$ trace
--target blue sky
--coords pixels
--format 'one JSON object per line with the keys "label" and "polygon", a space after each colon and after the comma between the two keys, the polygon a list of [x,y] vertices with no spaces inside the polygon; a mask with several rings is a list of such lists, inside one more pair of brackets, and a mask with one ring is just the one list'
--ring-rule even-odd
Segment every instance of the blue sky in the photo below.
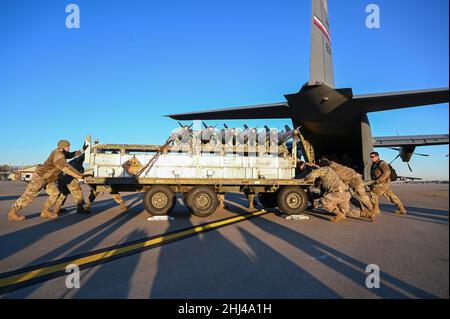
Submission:
{"label": "blue sky", "polygon": [[[177,123],[162,115],[198,110],[285,101],[282,95],[295,92],[309,79],[309,60],[311,9],[311,0],[217,0],[113,1],[87,0],[71,1],[80,7],[81,28],[69,30],[65,26],[67,1],[52,0],[30,1],[0,1],[0,106],[2,118],[0,129],[0,162],[21,165],[42,162],[60,138],[69,139],[75,148],[81,145],[85,135],[90,134],[101,142],[162,144]],[[448,26],[448,1],[336,0],[329,0],[329,6],[334,58],[336,87],[353,87],[355,94],[442,87],[448,87]],[[374,136],[395,135],[449,133],[449,104],[439,105],[369,114]],[[418,148],[418,152],[430,154],[429,158],[413,157],[411,164],[417,177],[448,179],[448,146]],[[365,7],[370,3],[377,3],[381,9],[381,29],[367,29]],[[396,166],[400,175],[411,175],[404,163],[398,162]],[[380,153],[389,160],[395,157],[395,151],[385,150]],[[280,127],[289,121],[280,120],[267,123],[273,127]],[[265,124],[264,119],[245,122],[260,127]],[[243,121],[229,121],[230,125],[241,126]]]}

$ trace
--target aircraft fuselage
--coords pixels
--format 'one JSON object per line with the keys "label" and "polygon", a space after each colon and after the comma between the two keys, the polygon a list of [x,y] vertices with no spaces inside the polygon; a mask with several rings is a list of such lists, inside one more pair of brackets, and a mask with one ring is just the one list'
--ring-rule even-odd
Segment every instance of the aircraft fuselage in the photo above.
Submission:
{"label": "aircraft fuselage", "polygon": [[369,154],[373,149],[373,140],[367,115],[354,107],[351,103],[352,89],[334,89],[324,85],[305,85],[298,93],[285,96],[289,104],[292,120],[294,127],[301,126],[300,130],[303,136],[314,148],[314,159],[308,159],[316,162],[323,156],[332,158],[355,169],[368,179],[368,164]]}

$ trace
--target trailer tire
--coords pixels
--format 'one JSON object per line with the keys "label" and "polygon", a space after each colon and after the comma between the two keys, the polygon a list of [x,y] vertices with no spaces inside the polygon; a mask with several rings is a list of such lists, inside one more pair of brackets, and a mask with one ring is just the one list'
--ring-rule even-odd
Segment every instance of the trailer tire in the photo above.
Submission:
{"label": "trailer tire", "polygon": [[176,198],[175,194],[171,188],[167,186],[163,185],[155,185],[150,188],[145,192],[143,201],[145,210],[152,215],[158,216],[162,215],[166,215],[175,206],[176,202]]}
{"label": "trailer tire", "polygon": [[278,195],[278,206],[281,211],[288,215],[293,215],[302,214],[307,207],[308,199],[306,192],[300,187],[296,186],[286,186],[281,189]]}
{"label": "trailer tire", "polygon": [[191,213],[199,217],[206,217],[211,215],[215,212],[219,205],[218,197],[216,193],[212,188],[205,186],[199,186],[194,188],[187,194],[185,202]]}
{"label": "trailer tire", "polygon": [[263,206],[267,208],[274,208],[278,206],[277,197],[278,193],[276,192],[274,193],[259,193],[258,195],[258,199]]}

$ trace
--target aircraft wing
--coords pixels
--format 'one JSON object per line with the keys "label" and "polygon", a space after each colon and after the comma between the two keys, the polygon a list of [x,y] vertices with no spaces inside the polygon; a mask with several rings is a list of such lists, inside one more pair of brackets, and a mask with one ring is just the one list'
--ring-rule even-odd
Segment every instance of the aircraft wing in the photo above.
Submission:
{"label": "aircraft wing", "polygon": [[364,109],[365,112],[373,112],[390,110],[402,108],[443,103],[449,103],[449,88],[439,88],[437,89],[432,89],[386,93],[375,94],[355,95],[353,97],[352,102]]}
{"label": "aircraft wing", "polygon": [[405,136],[401,136],[379,137],[374,137],[374,147],[385,147],[408,146],[421,146],[442,145],[449,144],[449,134],[443,134],[441,135],[427,135]]}
{"label": "aircraft wing", "polygon": [[222,109],[178,114],[166,115],[169,117],[176,120],[208,120],[231,119],[250,119],[263,118],[267,119],[276,118],[291,118],[290,108],[286,102],[282,102],[280,103],[264,104],[245,107],[231,108]]}
{"label": "aircraft wing", "polygon": [[396,177],[400,180],[412,180],[410,181],[418,180],[422,180],[422,178],[414,177],[402,176],[398,176]]}

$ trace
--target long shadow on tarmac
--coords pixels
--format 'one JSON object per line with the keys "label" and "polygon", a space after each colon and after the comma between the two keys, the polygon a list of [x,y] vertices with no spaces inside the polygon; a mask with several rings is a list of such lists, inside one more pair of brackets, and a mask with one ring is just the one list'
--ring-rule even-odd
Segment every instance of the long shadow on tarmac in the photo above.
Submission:
{"label": "long shadow on tarmac", "polygon": [[[117,205],[112,199],[109,198],[104,200],[96,202],[92,205],[92,209],[93,213],[88,215],[82,215],[75,213],[67,213],[56,220],[45,221],[41,223],[0,236],[0,241],[1,245],[0,252],[0,260],[5,258],[33,244],[50,233],[64,229],[94,216],[100,208],[101,212]],[[109,235],[101,232],[104,229],[119,223],[124,219],[126,221],[132,218],[133,214],[128,211],[116,216],[103,224],[86,233],[80,235],[67,243],[35,261],[32,264],[39,262],[44,262],[48,261],[64,252],[68,251],[70,247],[77,245],[82,241],[87,239],[93,236],[99,232],[105,236]],[[140,194],[131,194],[123,197],[124,200],[134,199],[133,203],[140,200]]]}
{"label": "long shadow on tarmac", "polygon": [[[267,298],[267,291],[270,290],[272,297],[285,298],[294,298],[310,294],[307,290],[294,294],[283,286],[290,283],[289,275],[295,273],[301,277],[306,286],[321,290],[323,297],[336,298],[340,296],[281,254],[257,239],[253,240],[256,255],[246,252],[235,245],[222,235],[220,231],[212,231],[204,235],[192,237],[177,243],[161,247],[158,262],[158,269],[149,293],[151,298]],[[277,269],[281,269],[283,273],[278,273],[269,265],[275,261],[277,262]],[[237,209],[232,212],[243,214],[249,213],[241,209]],[[244,280],[238,281],[233,278],[236,273]],[[255,271],[265,271],[265,274],[255,276]],[[167,230],[169,232],[176,228],[170,224]],[[188,214],[184,218],[190,219]],[[262,285],[263,289],[257,289]]]}
{"label": "long shadow on tarmac", "polygon": [[[244,250],[231,242],[217,230],[167,245],[161,245],[158,260],[158,268],[153,282],[148,282],[150,298],[340,298],[341,296],[309,273],[238,224],[236,228],[250,250]],[[266,232],[293,246],[300,251],[310,256],[323,265],[341,274],[357,285],[364,286],[367,274],[365,270],[366,264],[320,242],[289,228],[264,218],[254,218],[249,220],[253,225]],[[124,263],[119,260],[100,265],[74,297],[94,297],[125,298],[130,296],[132,277],[141,257],[140,253],[126,257],[126,269],[123,268]],[[90,250],[115,230],[132,218],[135,214],[123,213],[33,262],[38,263],[58,257],[83,241],[85,242],[76,248],[76,252],[85,252]],[[370,290],[373,294],[385,298],[410,298],[405,292],[419,298],[437,298],[436,296],[383,272],[380,275],[384,283],[381,288]],[[247,202],[243,197],[233,197],[233,202],[227,201],[231,213],[244,214],[248,212],[235,204],[246,206]],[[193,226],[189,215],[184,208],[176,207],[173,213],[177,220],[182,220],[186,227]],[[118,286],[104,291],[96,291],[100,282],[113,282],[110,277],[115,277]],[[147,236],[137,230],[124,239],[125,241]],[[179,223],[171,222],[166,230],[168,232],[179,229]],[[132,208],[135,213],[142,210],[141,204]],[[239,273],[240,281],[233,279],[234,273]],[[26,292],[29,296],[35,288]]]}
{"label": "long shadow on tarmac", "polygon": [[[142,254],[134,254],[127,257],[125,262],[123,258],[115,262],[103,264],[99,267],[93,267],[84,272],[81,279],[83,283],[72,298],[78,298],[82,299],[89,298],[112,298],[123,299],[130,298],[130,292],[132,288],[131,282],[133,277],[134,272],[138,264]],[[143,238],[149,235],[145,231],[137,229],[123,238],[119,243],[124,243],[135,240],[137,238]],[[108,285],[109,289],[99,291],[99,287],[104,283],[113,283],[113,285]],[[66,299],[68,292],[59,297]],[[120,274],[119,276],[115,276],[114,274]],[[123,263],[127,263],[124,267]],[[89,277],[87,281],[85,280]]]}
{"label": "long shadow on tarmac", "polygon": [[[266,219],[258,218],[249,221],[261,229],[296,247],[298,250],[303,252],[314,258],[325,255],[327,257],[321,258],[317,258],[316,260],[326,266],[340,273],[358,285],[364,286],[367,275],[365,271],[367,265],[366,264],[322,243],[291,229]],[[419,288],[411,285],[382,271],[380,276],[384,282],[395,288],[391,288],[384,284],[378,289],[372,289],[371,292],[383,298],[411,298],[400,291],[405,291],[418,298],[438,298],[438,297]],[[252,246],[253,240],[253,236],[246,231],[241,229],[243,236],[248,238],[248,244]],[[322,297],[322,292],[314,297]],[[232,209],[233,213],[236,210]]]}
{"label": "long shadow on tarmac", "polygon": [[[83,253],[93,250],[106,238],[129,221],[142,212],[143,208],[142,204],[133,206],[136,202],[140,202],[140,198],[135,198],[131,203],[127,203],[130,208],[128,211],[120,213],[120,214],[98,226],[62,245],[24,266],[24,268],[34,265],[44,263],[58,258],[58,259]],[[40,285],[34,285],[23,292],[19,292],[20,298],[25,298],[33,293]],[[135,240],[137,234],[132,234],[127,235],[124,241],[131,240]],[[86,276],[95,268],[89,268],[83,275],[84,278]],[[83,283],[82,290],[91,289],[90,286]],[[144,234],[141,234],[142,236],[136,238],[141,238],[147,236]],[[61,298],[62,298],[66,295],[64,294]]]}
{"label": "long shadow on tarmac", "polygon": [[[403,218],[417,220],[431,223],[442,224],[449,224],[449,211],[432,209],[426,208],[406,206],[407,214],[405,215],[395,215]],[[384,212],[394,212],[395,206],[391,204],[380,204],[380,209]],[[418,217],[420,218],[413,218]]]}

